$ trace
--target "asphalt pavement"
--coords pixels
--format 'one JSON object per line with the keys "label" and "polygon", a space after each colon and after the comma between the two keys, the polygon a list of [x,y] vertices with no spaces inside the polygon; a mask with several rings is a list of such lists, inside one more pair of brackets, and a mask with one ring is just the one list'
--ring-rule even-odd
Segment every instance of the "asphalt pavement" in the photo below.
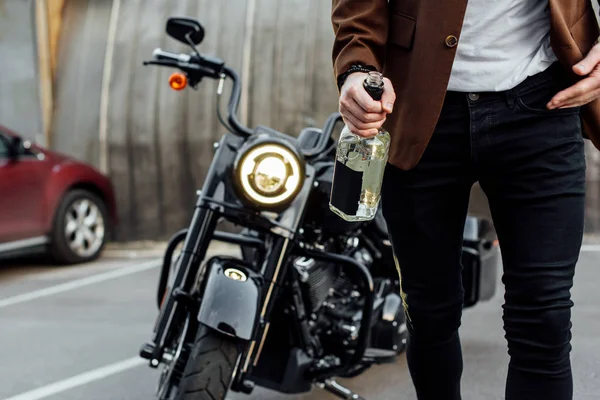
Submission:
{"label": "asphalt pavement", "polygon": [[[94,263],[69,267],[44,266],[43,260],[12,262],[0,261],[0,355],[0,400],[152,400],[159,372],[150,368],[137,355],[140,345],[149,339],[156,314],[155,297],[159,261],[158,254],[115,252]],[[465,366],[462,386],[465,400],[502,399],[508,359],[501,323],[502,290],[500,286],[494,299],[465,311],[461,333]],[[580,256],[573,293],[575,304],[573,312],[573,346],[572,359],[575,378],[575,399],[588,400],[600,398],[600,308],[600,267],[600,246],[587,246]],[[370,400],[416,400],[404,356],[397,363],[373,368],[362,376],[349,380],[339,380]],[[332,400],[332,396],[316,388],[311,393],[300,396],[285,396],[258,388],[251,396],[231,394],[229,400],[263,399]]]}

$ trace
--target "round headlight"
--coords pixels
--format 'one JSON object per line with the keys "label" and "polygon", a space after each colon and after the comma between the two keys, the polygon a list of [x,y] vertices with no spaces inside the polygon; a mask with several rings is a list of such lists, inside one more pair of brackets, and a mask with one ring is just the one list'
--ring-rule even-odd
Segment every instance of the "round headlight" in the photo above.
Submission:
{"label": "round headlight", "polygon": [[304,167],[296,153],[289,147],[282,143],[271,141],[264,141],[253,144],[243,151],[239,157],[235,167],[235,178],[239,193],[251,206],[268,209],[277,208],[287,205],[294,199],[302,186],[304,179]]}

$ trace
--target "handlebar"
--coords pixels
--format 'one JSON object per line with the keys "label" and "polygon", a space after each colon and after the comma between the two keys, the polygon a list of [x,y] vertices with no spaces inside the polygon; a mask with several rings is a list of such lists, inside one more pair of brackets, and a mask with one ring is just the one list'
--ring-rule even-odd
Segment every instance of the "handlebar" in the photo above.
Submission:
{"label": "handlebar", "polygon": [[161,60],[157,60],[145,61],[144,60],[143,65],[155,65],[173,67],[179,67],[179,63],[176,61],[164,59],[159,59]]}
{"label": "handlebar", "polygon": [[153,57],[157,60],[168,60],[185,63],[189,63],[192,58],[191,56],[183,53],[179,54],[164,51],[158,48],[153,51]]}
{"label": "handlebar", "polygon": [[342,116],[339,112],[335,112],[329,116],[325,123],[323,127],[322,134],[318,142],[313,149],[309,150],[304,150],[303,153],[304,156],[309,159],[314,158],[318,156],[324,152],[327,148],[328,142],[332,135],[336,125],[339,122],[343,122]]}
{"label": "handlebar", "polygon": [[[244,137],[248,137],[252,135],[253,131],[241,124],[237,117],[237,113],[241,95],[241,86],[239,76],[233,69],[225,65],[224,61],[216,57],[203,56],[198,53],[192,55],[171,53],[158,48],[153,51],[153,59],[142,63],[145,65],[156,65],[177,68],[185,72],[193,85],[194,86],[205,77],[216,79],[223,79],[226,77],[231,78],[233,86],[228,104],[228,114],[227,121],[235,134]],[[323,133],[317,145],[311,150],[307,150],[303,151],[305,157],[309,158],[313,158],[319,155],[327,148],[327,144],[337,122],[342,120],[340,113],[334,113],[328,119],[323,128]]]}
{"label": "handlebar", "polygon": [[149,61],[144,61],[143,65],[156,65],[177,68],[185,72],[193,85],[195,85],[205,77],[216,79],[222,79],[226,76],[232,80],[233,86],[228,104],[228,122],[234,133],[245,138],[253,134],[252,130],[242,125],[237,118],[237,111],[241,96],[241,86],[239,77],[235,71],[225,65],[224,61],[218,58],[198,55],[178,54],[165,51],[157,47],[153,52],[153,59]]}
{"label": "handlebar", "polygon": [[229,67],[223,67],[223,72],[228,78],[232,79],[233,85],[230,98],[228,105],[228,121],[232,128],[239,133],[246,137],[252,136],[253,131],[246,127],[241,124],[237,118],[237,111],[241,96],[241,86],[238,74],[234,70]]}

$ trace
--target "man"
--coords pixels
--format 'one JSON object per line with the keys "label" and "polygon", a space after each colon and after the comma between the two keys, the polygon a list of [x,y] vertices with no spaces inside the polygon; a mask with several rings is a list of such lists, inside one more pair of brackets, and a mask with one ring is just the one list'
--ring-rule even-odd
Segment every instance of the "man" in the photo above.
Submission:
{"label": "man", "polygon": [[[334,70],[340,89],[340,111],[352,132],[369,138],[383,125],[393,137],[382,192],[382,205],[397,260],[410,335],[406,358],[419,400],[460,400],[460,381],[463,367],[459,335],[463,294],[460,259],[462,234],[471,186],[478,181],[488,198],[502,251],[505,289],[504,326],[510,358],[505,397],[509,400],[572,400],[573,388],[570,363],[571,289],[583,233],[585,182],[584,133],[600,148],[600,46],[595,44],[599,31],[590,0],[332,0],[332,21],[336,37],[333,49]],[[388,77],[382,102],[374,102],[360,86],[368,70],[378,70]]]}

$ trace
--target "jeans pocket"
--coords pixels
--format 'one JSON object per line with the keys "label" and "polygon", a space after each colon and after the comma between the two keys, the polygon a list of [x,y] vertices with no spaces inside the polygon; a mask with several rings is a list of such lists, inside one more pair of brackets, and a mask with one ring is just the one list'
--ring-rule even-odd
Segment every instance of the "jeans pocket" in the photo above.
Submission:
{"label": "jeans pocket", "polygon": [[516,103],[521,110],[526,113],[540,115],[545,115],[549,116],[554,115],[566,115],[579,114],[581,107],[578,106],[560,109],[555,109],[551,110],[547,108],[547,104],[555,94],[564,89],[564,88],[556,84],[548,84],[531,91],[523,94],[516,98]]}

